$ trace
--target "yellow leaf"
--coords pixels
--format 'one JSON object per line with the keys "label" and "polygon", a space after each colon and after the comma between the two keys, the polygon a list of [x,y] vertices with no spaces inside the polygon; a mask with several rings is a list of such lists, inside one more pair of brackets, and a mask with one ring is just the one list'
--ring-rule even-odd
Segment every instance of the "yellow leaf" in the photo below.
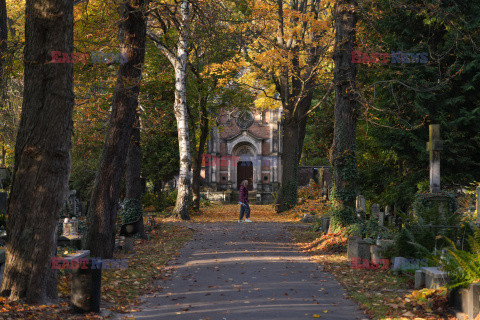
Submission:
{"label": "yellow leaf", "polygon": [[320,315],[316,314],[311,315],[315,318],[320,318]]}

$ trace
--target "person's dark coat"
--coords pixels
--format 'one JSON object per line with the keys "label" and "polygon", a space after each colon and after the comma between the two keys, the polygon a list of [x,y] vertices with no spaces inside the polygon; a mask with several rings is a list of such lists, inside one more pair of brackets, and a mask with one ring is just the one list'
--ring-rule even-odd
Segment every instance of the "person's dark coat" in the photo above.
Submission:
{"label": "person's dark coat", "polygon": [[248,203],[248,192],[247,188],[243,185],[241,185],[240,188],[240,192],[239,201],[243,203]]}

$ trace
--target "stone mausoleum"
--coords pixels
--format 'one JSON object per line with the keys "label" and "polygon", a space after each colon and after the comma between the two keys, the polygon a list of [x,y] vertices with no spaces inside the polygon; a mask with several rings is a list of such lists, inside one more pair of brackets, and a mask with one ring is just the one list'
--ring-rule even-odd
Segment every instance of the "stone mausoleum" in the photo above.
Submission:
{"label": "stone mausoleum", "polygon": [[271,194],[278,189],[281,181],[281,162],[280,155],[282,151],[281,138],[281,109],[276,110],[255,111],[241,110],[223,110],[217,120],[218,125],[211,130],[206,152],[203,156],[202,173],[204,180],[204,194],[211,199],[234,201],[242,180],[248,180],[250,193],[258,200]]}
{"label": "stone mausoleum", "polygon": [[[281,155],[283,150],[282,141],[282,109],[268,110],[261,111],[257,110],[223,110],[218,117],[217,126],[213,127],[210,133],[210,138],[207,144],[206,152],[203,156],[201,175],[203,179],[202,195],[211,200],[219,200],[227,202],[238,201],[238,192],[240,184],[243,180],[249,180],[249,197],[252,202],[261,203],[272,202],[274,193],[280,188],[282,169]],[[331,185],[331,172],[328,166],[299,166],[298,177],[298,186],[306,186],[312,179],[322,187],[329,189]]]}

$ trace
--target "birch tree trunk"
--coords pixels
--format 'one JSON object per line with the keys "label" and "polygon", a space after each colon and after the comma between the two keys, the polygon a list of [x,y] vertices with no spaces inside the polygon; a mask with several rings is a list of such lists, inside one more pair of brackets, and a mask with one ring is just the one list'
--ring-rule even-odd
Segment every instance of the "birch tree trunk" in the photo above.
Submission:
{"label": "birch tree trunk", "polygon": [[[180,163],[179,178],[177,187],[178,193],[174,212],[177,217],[185,220],[189,220],[189,208],[191,180],[191,159],[189,137],[187,106],[186,95],[186,77],[187,55],[187,32],[181,34],[177,54],[178,60],[175,66],[175,97],[174,110],[177,123]],[[182,5],[182,12],[184,11],[183,4]]]}
{"label": "birch tree trunk", "polygon": [[330,160],[334,169],[335,194],[340,203],[342,210],[346,208],[350,208],[350,214],[346,211],[339,217],[333,216],[331,226],[348,224],[349,216],[353,214],[354,203],[356,194],[355,186],[356,172],[356,154],[355,149],[357,114],[357,106],[355,90],[356,66],[351,60],[351,53],[355,48],[356,38],[357,4],[356,0],[340,0],[336,3],[335,10],[335,20],[336,32],[334,56],[335,65],[334,70],[335,102],[335,111],[334,138],[330,154]]}
{"label": "birch tree trunk", "polygon": [[49,296],[55,297],[55,292],[48,296],[47,288],[52,280],[50,257],[54,255],[56,250],[56,230],[61,210],[66,196],[71,165],[70,149],[73,128],[72,115],[74,102],[73,85],[73,64],[51,64],[51,51],[61,51],[71,54],[73,50],[73,2],[69,0],[26,0],[24,95],[20,124],[15,147],[14,177],[7,210],[8,214],[7,229],[6,262],[1,293],[12,301],[25,297],[29,303],[44,303]]}
{"label": "birch tree trunk", "polygon": [[145,52],[146,28],[146,23],[144,15],[147,0],[126,0],[121,7],[121,20],[119,28],[121,48],[122,55],[127,58],[127,62],[121,65],[119,69],[112,106],[112,112],[105,142],[92,193],[90,209],[88,213],[89,219],[89,227],[86,241],[86,245],[92,256],[104,258],[112,258],[113,254],[116,228],[115,227],[119,201],[121,180],[124,175],[124,169],[132,131],[134,126],[139,89]]}
{"label": "birch tree trunk", "polygon": [[187,74],[186,74],[188,58],[189,25],[192,14],[191,4],[188,0],[182,0],[180,4],[180,16],[173,25],[177,25],[179,36],[176,48],[172,50],[156,35],[152,32],[148,31],[149,36],[153,40],[155,44],[169,60],[174,68],[175,74],[175,94],[174,111],[177,123],[180,163],[178,184],[177,187],[178,193],[174,210],[175,216],[183,220],[190,220],[189,212],[191,193],[191,158],[189,132],[187,101],[187,80]]}

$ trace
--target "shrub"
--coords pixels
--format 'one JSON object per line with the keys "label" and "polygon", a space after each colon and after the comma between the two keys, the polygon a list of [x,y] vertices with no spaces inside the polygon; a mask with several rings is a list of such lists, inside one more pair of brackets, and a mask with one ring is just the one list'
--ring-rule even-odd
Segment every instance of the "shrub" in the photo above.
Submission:
{"label": "shrub", "polygon": [[140,202],[136,199],[126,199],[124,202],[124,206],[121,212],[122,224],[131,224],[136,222],[141,218],[142,214],[142,208]]}
{"label": "shrub", "polygon": [[313,183],[306,186],[299,188],[298,193],[298,198],[309,199],[317,199],[321,198],[322,194],[322,190],[321,189],[316,183]]}
{"label": "shrub", "polygon": [[331,224],[330,228],[335,232],[339,231],[344,228],[356,222],[356,215],[353,209],[349,207],[344,207],[341,205],[334,205],[331,207],[330,214],[331,218],[330,223]]}
{"label": "shrub", "polygon": [[451,246],[445,250],[442,256],[435,255],[435,260],[442,266],[445,271],[447,271],[451,280],[449,287],[453,288],[463,286],[467,286],[472,283],[479,282],[480,280],[480,228],[475,228],[474,236],[468,235],[468,242],[472,251],[466,251],[458,249],[453,241],[446,239]]}

